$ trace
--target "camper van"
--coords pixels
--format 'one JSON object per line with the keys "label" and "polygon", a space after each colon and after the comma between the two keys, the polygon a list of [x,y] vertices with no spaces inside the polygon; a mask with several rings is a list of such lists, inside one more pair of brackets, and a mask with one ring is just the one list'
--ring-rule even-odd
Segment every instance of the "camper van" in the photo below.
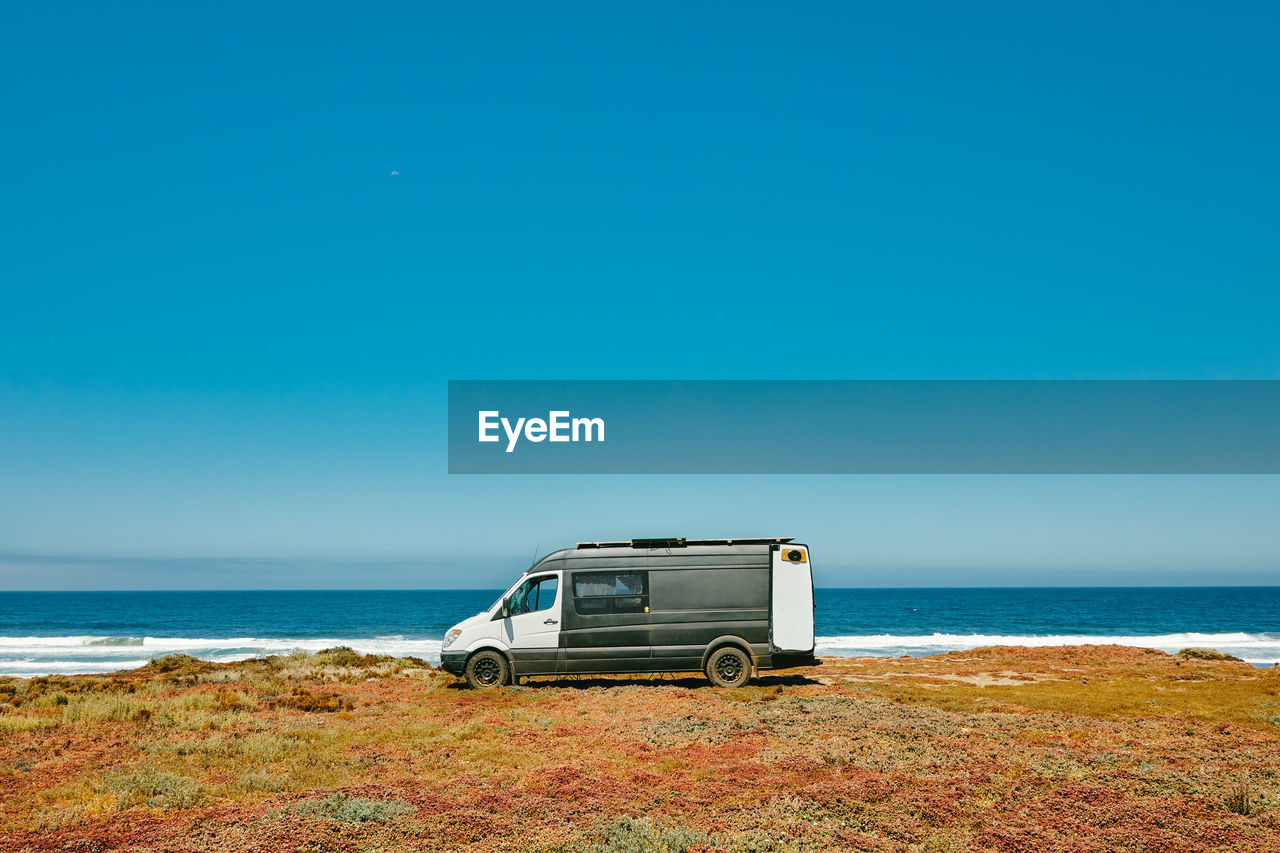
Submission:
{"label": "camper van", "polygon": [[623,542],[586,542],[551,553],[534,564],[489,609],[457,624],[444,635],[441,666],[479,689],[497,688],[528,676],[576,676],[589,674],[702,672],[718,687],[741,687],[759,670],[818,664],[814,654],[814,599],[810,549],[787,538],[713,540],[639,539]]}

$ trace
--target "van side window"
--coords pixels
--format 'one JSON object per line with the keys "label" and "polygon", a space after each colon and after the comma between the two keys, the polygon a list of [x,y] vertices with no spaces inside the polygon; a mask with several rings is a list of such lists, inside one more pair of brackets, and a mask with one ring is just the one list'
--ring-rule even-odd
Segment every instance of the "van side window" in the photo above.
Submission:
{"label": "van side window", "polygon": [[573,587],[575,610],[584,615],[618,613],[640,613],[647,612],[649,605],[648,571],[577,572],[573,577]]}
{"label": "van side window", "polygon": [[558,583],[555,575],[528,580],[512,593],[509,604],[512,616],[549,609],[555,604]]}

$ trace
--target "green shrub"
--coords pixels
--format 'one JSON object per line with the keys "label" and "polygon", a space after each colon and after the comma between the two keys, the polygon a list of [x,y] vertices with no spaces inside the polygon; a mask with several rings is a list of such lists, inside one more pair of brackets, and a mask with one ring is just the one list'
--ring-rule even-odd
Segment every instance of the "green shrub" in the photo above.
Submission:
{"label": "green shrub", "polygon": [[27,716],[12,714],[0,715],[0,733],[15,733],[55,728],[59,722],[56,718]]}
{"label": "green shrub", "polygon": [[87,721],[116,721],[131,720],[145,715],[149,716],[150,710],[144,703],[132,698],[108,694],[78,694],[68,700],[67,704],[63,706],[63,719],[68,722]]}
{"label": "green shrub", "polygon": [[163,672],[171,672],[198,666],[204,663],[199,659],[186,654],[176,653],[152,659],[148,662],[147,667]]}
{"label": "green shrub", "polygon": [[282,735],[269,732],[251,734],[239,741],[239,751],[246,760],[258,764],[269,764],[285,758],[298,748],[300,741],[297,737],[290,735]]}
{"label": "green shrub", "polygon": [[281,774],[270,773],[262,770],[253,770],[242,775],[239,782],[241,789],[248,791],[258,791],[279,792],[285,788],[285,780]]}
{"label": "green shrub", "polygon": [[117,795],[116,807],[120,811],[136,805],[165,808],[184,808],[196,805],[203,797],[204,791],[201,785],[193,779],[170,772],[159,772],[152,770],[144,770],[133,773],[111,773],[106,776],[101,787]]}
{"label": "green shrub", "polygon": [[1210,648],[1202,648],[1195,647],[1191,648],[1185,648],[1178,652],[1176,656],[1185,659],[1194,659],[1214,661],[1220,661],[1243,662],[1241,658]]}
{"label": "green shrub", "polygon": [[379,661],[376,656],[360,655],[349,646],[340,646],[322,650],[316,653],[315,660],[317,664],[341,667],[351,667],[363,665],[370,665]]}
{"label": "green shrub", "polygon": [[414,812],[415,808],[407,802],[397,800],[393,801],[381,801],[359,798],[348,798],[345,794],[336,793],[322,800],[310,800],[293,805],[291,810],[301,815],[320,817],[341,822],[354,823],[374,822],[385,823],[401,815]]}
{"label": "green shrub", "polygon": [[708,837],[701,833],[674,827],[665,827],[645,819],[622,817],[603,827],[602,841],[590,848],[591,853],[684,853],[692,846],[710,844]]}

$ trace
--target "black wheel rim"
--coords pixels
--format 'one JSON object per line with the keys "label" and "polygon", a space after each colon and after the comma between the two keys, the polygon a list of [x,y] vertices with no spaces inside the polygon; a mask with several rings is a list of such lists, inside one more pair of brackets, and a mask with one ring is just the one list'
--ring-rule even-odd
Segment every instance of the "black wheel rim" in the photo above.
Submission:
{"label": "black wheel rim", "polygon": [[476,681],[481,684],[487,686],[497,685],[501,677],[501,669],[497,661],[490,658],[484,658],[476,662],[473,668],[473,673]]}
{"label": "black wheel rim", "polygon": [[738,681],[743,671],[743,667],[742,662],[738,656],[733,654],[726,654],[719,659],[716,664],[716,670],[717,674],[723,681],[731,683]]}

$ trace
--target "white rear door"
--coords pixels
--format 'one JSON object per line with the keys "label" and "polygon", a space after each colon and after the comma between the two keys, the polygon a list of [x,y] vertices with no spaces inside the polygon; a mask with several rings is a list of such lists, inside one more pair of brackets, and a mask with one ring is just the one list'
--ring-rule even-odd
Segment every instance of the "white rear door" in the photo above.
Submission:
{"label": "white rear door", "polygon": [[814,648],[814,614],[813,583],[809,549],[806,545],[785,544],[773,547],[772,554],[771,629],[771,647],[774,652],[812,652]]}

